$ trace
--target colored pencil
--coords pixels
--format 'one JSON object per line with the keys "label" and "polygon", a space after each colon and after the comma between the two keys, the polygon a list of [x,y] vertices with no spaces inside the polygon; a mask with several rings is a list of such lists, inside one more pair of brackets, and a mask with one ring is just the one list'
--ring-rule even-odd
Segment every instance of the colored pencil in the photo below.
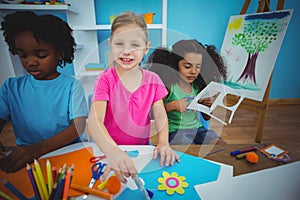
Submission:
{"label": "colored pencil", "polygon": [[67,200],[68,196],[68,195],[70,184],[71,179],[72,167],[69,167],[66,175],[64,187],[63,192],[63,200]]}
{"label": "colored pencil", "polygon": [[37,186],[36,181],[35,181],[31,167],[28,163],[27,166],[27,171],[32,187],[35,195],[35,199],[38,200],[40,200],[40,196]]}
{"label": "colored pencil", "polygon": [[44,195],[43,191],[42,190],[41,184],[37,175],[36,171],[35,166],[32,166],[32,172],[37,186],[40,196],[42,200],[45,200],[46,198]]}
{"label": "colored pencil", "polygon": [[7,200],[13,200],[13,198],[2,191],[0,189],[0,196]]}
{"label": "colored pencil", "polygon": [[47,179],[48,183],[47,181],[48,185],[48,192],[50,195],[52,190],[53,184],[53,179],[51,165],[50,161],[47,159],[46,164]]}
{"label": "colored pencil", "polygon": [[111,198],[113,195],[109,193],[103,191],[97,190],[99,189],[94,189],[78,185],[79,184],[71,184],[71,188],[87,193],[95,195],[105,199],[111,199]]}
{"label": "colored pencil", "polygon": [[57,188],[58,184],[58,182],[55,182],[53,185],[52,191],[50,195],[49,200],[53,200],[56,193]]}
{"label": "colored pencil", "polygon": [[47,189],[44,177],[42,173],[42,171],[38,162],[35,158],[34,160],[34,164],[36,169],[38,179],[39,179],[43,193],[44,193],[44,195],[46,198],[47,199],[49,198],[49,194]]}
{"label": "colored pencil", "polygon": [[55,166],[52,166],[52,173],[53,185],[56,180],[57,173],[56,168]]}
{"label": "colored pencil", "polygon": [[217,150],[213,152],[208,153],[207,156],[220,152],[225,150],[227,149],[224,148]]}
{"label": "colored pencil", "polygon": [[57,189],[55,193],[54,200],[60,200],[61,198],[61,196],[63,188],[65,181],[65,174],[63,174],[58,184]]}
{"label": "colored pencil", "polygon": [[1,179],[1,180],[5,186],[7,188],[15,195],[20,199],[23,200],[27,200],[27,198],[16,188],[11,183],[6,180],[2,178]]}

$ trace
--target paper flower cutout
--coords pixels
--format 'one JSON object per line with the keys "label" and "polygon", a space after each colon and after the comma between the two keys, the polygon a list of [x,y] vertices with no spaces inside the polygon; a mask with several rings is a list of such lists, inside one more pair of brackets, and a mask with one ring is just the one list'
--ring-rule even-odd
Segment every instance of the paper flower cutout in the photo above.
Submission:
{"label": "paper flower cutout", "polygon": [[157,186],[158,190],[166,190],[166,193],[170,195],[173,195],[174,193],[175,192],[179,194],[184,194],[184,189],[182,189],[188,187],[188,183],[183,181],[186,179],[184,176],[177,176],[179,175],[175,172],[172,172],[170,175],[168,172],[164,171],[165,172],[162,172],[163,177],[159,177],[158,180],[159,184],[160,182],[161,184]]}

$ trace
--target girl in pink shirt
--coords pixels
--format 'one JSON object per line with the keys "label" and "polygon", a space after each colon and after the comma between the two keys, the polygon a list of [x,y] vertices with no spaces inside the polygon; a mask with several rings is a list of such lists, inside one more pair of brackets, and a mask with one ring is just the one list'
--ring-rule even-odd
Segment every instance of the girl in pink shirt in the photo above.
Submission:
{"label": "girl in pink shirt", "polygon": [[95,85],[94,94],[87,126],[87,130],[97,145],[106,155],[108,160],[108,165],[101,179],[105,179],[111,169],[113,170],[121,182],[126,183],[125,177],[135,177],[137,172],[132,161],[126,153],[119,149],[118,145],[144,145],[149,144],[150,126],[150,109],[152,109],[158,132],[158,143],[154,151],[153,157],[155,160],[160,153],[160,161],[161,165],[173,165],[175,161],[179,161],[178,155],[170,148],[168,140],[168,121],[162,98],[167,95],[167,91],[159,76],[152,72],[139,68],[144,55],[148,53],[150,46],[148,38],[147,26],[142,16],[130,12],[126,12],[119,15],[113,22],[111,30],[111,36],[109,40],[110,52],[113,59],[113,66],[98,76]]}

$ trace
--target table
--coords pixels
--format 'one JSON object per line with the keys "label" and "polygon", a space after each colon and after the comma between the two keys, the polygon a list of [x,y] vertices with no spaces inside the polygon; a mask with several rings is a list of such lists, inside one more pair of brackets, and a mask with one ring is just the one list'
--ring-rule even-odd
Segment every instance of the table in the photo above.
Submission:
{"label": "table", "polygon": [[[238,159],[235,157],[230,155],[230,152],[236,150],[255,146],[261,149],[271,144],[269,143],[262,143],[258,144],[239,144],[217,145],[172,145],[172,149],[182,152],[195,156],[201,157],[209,160],[226,164],[233,166],[233,175],[235,176],[252,172],[274,167],[284,165],[284,163],[278,162],[271,160],[264,156],[264,154],[258,150],[256,153],[259,157],[259,162],[255,164],[251,164],[244,159]],[[300,160],[300,143],[281,143],[277,144],[276,145],[280,147],[289,151],[289,155],[291,158],[291,162],[295,162]],[[223,150],[222,151],[209,155],[208,154],[219,150]]]}

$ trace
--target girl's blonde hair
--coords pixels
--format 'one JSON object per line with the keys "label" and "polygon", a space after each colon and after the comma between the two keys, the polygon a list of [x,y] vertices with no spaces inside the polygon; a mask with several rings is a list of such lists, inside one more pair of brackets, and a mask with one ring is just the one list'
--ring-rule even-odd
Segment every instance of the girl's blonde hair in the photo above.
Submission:
{"label": "girl's blonde hair", "polygon": [[111,27],[111,36],[113,36],[114,32],[119,28],[123,26],[131,24],[135,24],[139,26],[144,32],[146,37],[146,41],[144,42],[148,42],[148,34],[147,25],[142,15],[138,14],[134,14],[136,13],[130,11],[126,11],[118,15],[114,20]]}

